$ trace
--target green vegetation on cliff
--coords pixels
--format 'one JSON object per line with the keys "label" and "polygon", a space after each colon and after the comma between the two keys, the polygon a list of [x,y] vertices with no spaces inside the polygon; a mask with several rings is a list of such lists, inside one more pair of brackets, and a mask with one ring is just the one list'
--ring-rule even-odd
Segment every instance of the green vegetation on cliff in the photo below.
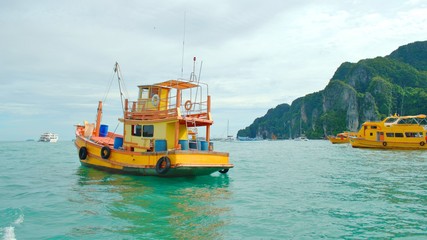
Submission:
{"label": "green vegetation on cliff", "polygon": [[323,90],[297,99],[290,104],[281,104],[270,110],[262,117],[256,119],[250,126],[238,131],[237,135],[243,137],[260,137],[268,139],[274,136],[284,139],[297,137],[304,133],[308,138],[322,138],[328,135],[334,135],[343,131],[357,131],[361,124],[366,121],[380,120],[391,114],[409,115],[427,113],[427,41],[412,43],[398,48],[388,56],[361,60],[357,63],[345,62],[337,69],[329,83]]}

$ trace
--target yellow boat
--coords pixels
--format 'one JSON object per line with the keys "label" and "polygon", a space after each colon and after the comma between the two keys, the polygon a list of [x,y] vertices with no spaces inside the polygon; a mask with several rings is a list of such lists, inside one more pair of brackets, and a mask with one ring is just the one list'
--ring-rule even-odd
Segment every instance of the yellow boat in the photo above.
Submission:
{"label": "yellow boat", "polygon": [[[208,175],[217,171],[225,173],[234,166],[229,161],[229,154],[225,152],[216,152],[213,148],[213,144],[210,140],[210,128],[213,123],[211,112],[211,98],[207,91],[207,85],[198,81],[193,73],[191,80],[170,80],[151,85],[144,85],[138,86],[139,90],[138,100],[132,102],[124,98],[123,111],[123,117],[118,119],[123,125],[123,134],[108,132],[108,125],[101,124],[102,112],[102,101],[98,103],[96,123],[87,123],[76,126],[76,135],[75,144],[77,148],[80,161],[82,165],[106,170],[140,175],[170,177]],[[198,134],[201,130],[205,130],[205,137],[202,141]],[[120,82],[119,67],[116,62],[115,71]]]}
{"label": "yellow boat", "polygon": [[350,143],[350,138],[352,137],[356,137],[357,135],[357,133],[353,132],[342,132],[344,133],[340,133],[335,136],[328,136],[329,141],[333,144],[341,144]]}
{"label": "yellow boat", "polygon": [[391,149],[423,149],[427,150],[426,141],[427,137],[426,133],[427,123],[426,115],[422,114],[414,116],[398,116],[396,115],[385,118],[382,122],[365,122],[359,131],[356,138],[350,138],[351,145],[356,148],[368,148]]}

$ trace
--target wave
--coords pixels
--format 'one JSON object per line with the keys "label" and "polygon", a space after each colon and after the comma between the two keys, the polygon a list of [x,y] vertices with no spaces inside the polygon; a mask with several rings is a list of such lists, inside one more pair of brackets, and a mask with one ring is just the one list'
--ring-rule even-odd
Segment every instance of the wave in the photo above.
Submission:
{"label": "wave", "polygon": [[8,226],[10,227],[5,227],[4,230],[3,240],[16,240],[14,229],[14,227],[12,226]]}
{"label": "wave", "polygon": [[19,225],[24,222],[24,215],[22,212],[19,217],[12,223],[15,225]]}
{"label": "wave", "polygon": [[12,222],[10,226],[6,227],[3,228],[3,240],[16,240],[15,229],[16,226],[18,226],[24,222],[24,214],[21,212],[19,216]]}

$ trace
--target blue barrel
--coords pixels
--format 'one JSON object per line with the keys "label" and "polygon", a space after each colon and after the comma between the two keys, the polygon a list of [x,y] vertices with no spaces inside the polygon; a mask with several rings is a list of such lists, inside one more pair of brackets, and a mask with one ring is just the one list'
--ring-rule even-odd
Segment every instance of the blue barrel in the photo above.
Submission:
{"label": "blue barrel", "polygon": [[123,145],[123,138],[121,137],[115,137],[114,142],[114,149],[118,149],[122,147]]}
{"label": "blue barrel", "polygon": [[198,146],[197,142],[189,142],[189,148],[192,149],[198,149],[198,147],[196,146]]}
{"label": "blue barrel", "polygon": [[188,150],[189,146],[189,144],[188,140],[179,140],[179,144],[181,145],[181,150]]}
{"label": "blue barrel", "polygon": [[99,135],[101,137],[106,137],[108,134],[108,125],[101,124],[100,126]]}
{"label": "blue barrel", "polygon": [[200,144],[202,152],[203,151],[208,151],[208,142],[206,141],[201,141]]}
{"label": "blue barrel", "polygon": [[165,140],[155,140],[155,151],[157,152],[166,151],[167,149],[167,141]]}

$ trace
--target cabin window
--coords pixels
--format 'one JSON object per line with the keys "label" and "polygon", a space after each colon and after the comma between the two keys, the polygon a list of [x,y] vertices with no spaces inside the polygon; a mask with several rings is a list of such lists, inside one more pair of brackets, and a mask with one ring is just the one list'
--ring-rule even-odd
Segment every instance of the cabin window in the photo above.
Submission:
{"label": "cabin window", "polygon": [[404,137],[403,133],[395,133],[395,137]]}
{"label": "cabin window", "polygon": [[143,128],[143,137],[153,137],[154,133],[154,126],[152,125],[144,125]]}
{"label": "cabin window", "polygon": [[394,133],[386,133],[386,136],[389,137],[394,137]]}
{"label": "cabin window", "polygon": [[142,99],[148,99],[149,97],[149,89],[147,88],[141,88],[140,93],[140,94],[139,98]]}
{"label": "cabin window", "polygon": [[150,97],[151,97],[157,94],[158,96],[159,92],[159,88],[152,88],[151,91]]}
{"label": "cabin window", "polygon": [[405,132],[405,136],[409,138],[422,137],[422,132]]}
{"label": "cabin window", "polygon": [[135,136],[141,136],[141,125],[132,125],[132,135]]}
{"label": "cabin window", "polygon": [[412,138],[410,137],[415,137],[415,133],[411,132],[405,132],[405,137]]}
{"label": "cabin window", "polygon": [[377,129],[377,126],[371,126],[371,129]]}

